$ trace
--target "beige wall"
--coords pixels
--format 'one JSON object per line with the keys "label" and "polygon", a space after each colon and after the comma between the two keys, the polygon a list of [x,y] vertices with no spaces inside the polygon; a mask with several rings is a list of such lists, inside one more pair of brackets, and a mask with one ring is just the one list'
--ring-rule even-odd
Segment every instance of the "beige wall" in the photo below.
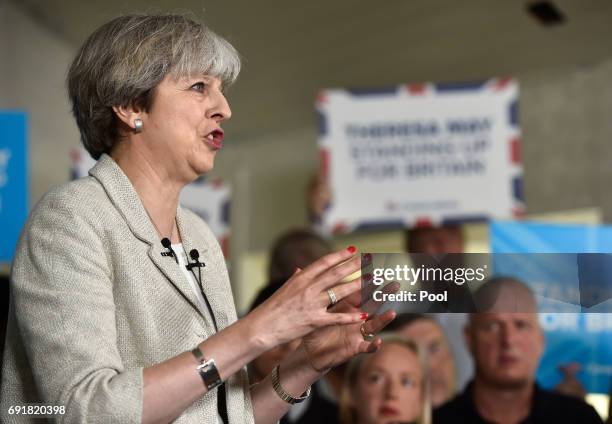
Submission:
{"label": "beige wall", "polygon": [[610,59],[595,65],[535,73],[522,77],[521,118],[524,135],[524,155],[526,200],[530,212],[542,212],[590,206],[602,207],[605,222],[612,223],[612,192],[609,187],[612,180],[612,49]]}
{"label": "beige wall", "polygon": [[47,29],[36,23],[22,11],[11,4],[2,3],[0,7],[0,73],[0,109],[24,109],[29,115],[29,137],[31,206],[52,186],[65,182],[69,175],[69,148],[79,142],[78,132],[69,111],[69,106],[65,93],[64,79],[69,61],[74,53],[74,49],[63,42]]}

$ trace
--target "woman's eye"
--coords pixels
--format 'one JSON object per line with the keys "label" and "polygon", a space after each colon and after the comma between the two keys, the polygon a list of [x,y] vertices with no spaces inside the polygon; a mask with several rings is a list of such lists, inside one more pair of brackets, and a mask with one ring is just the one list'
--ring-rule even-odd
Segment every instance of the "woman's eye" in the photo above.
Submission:
{"label": "woman's eye", "polygon": [[376,383],[380,381],[381,379],[381,375],[379,374],[371,374],[367,376],[367,381],[371,383]]}
{"label": "woman's eye", "polygon": [[191,89],[199,92],[203,92],[206,86],[204,82],[197,82],[190,87]]}
{"label": "woman's eye", "polygon": [[404,378],[402,378],[401,383],[403,387],[413,387],[414,385],[414,381],[412,378],[406,377]]}

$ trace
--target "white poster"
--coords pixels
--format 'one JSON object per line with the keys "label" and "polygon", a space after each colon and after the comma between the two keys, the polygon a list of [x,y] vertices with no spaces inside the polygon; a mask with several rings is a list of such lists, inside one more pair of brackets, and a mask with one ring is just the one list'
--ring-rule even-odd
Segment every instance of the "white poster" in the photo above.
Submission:
{"label": "white poster", "polygon": [[520,161],[520,129],[518,125],[518,83],[511,78],[482,81],[475,83],[401,85],[379,90],[360,91],[338,89],[321,91],[317,103],[322,167],[330,182],[333,200],[323,217],[323,226],[328,231],[338,233],[373,227],[407,227],[520,216],[524,210],[522,198],[522,169]]}

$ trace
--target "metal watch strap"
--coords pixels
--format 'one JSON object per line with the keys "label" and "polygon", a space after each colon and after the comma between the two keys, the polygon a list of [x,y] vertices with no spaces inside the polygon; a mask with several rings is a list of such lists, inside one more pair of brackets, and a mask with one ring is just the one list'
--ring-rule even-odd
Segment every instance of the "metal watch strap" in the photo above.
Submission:
{"label": "metal watch strap", "polygon": [[200,349],[196,346],[191,352],[195,357],[199,363],[196,369],[200,375],[208,391],[209,391],[217,387],[223,383],[218,372],[214,359],[206,359]]}
{"label": "metal watch strap", "polygon": [[301,397],[296,398],[291,395],[285,391],[282,387],[280,383],[279,368],[278,364],[274,369],[272,373],[272,385],[275,391],[280,398],[287,403],[292,404],[300,403],[310,396],[311,390],[310,386],[305,393],[303,393]]}

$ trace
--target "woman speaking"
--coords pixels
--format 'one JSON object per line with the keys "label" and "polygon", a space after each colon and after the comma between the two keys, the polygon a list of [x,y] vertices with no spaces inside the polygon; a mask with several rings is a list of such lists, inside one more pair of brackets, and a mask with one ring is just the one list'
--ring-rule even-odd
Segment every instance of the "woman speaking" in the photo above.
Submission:
{"label": "woman speaking", "polygon": [[[239,75],[240,60],[233,46],[201,24],[180,15],[133,15],[116,18],[96,30],[79,50],[68,72],[68,92],[84,146],[98,162],[86,177],[52,190],[34,208],[20,238],[11,273],[11,304],[3,369],[0,418],[5,422],[23,422],[35,418],[20,406],[35,404],[51,407],[51,417],[61,422],[120,422],[275,423],[290,406],[308,396],[309,386],[328,369],[361,352],[377,350],[381,339],[369,337],[395,317],[392,311],[370,319],[360,310],[359,280],[340,282],[360,268],[360,258],[352,247],[328,255],[295,274],[269,300],[238,321],[226,269],[219,246],[205,223],[178,204],[181,188],[213,169],[215,157],[223,145],[222,125],[232,114],[223,92]],[[300,347],[258,384],[249,388],[245,365],[265,351],[301,337]]]}

